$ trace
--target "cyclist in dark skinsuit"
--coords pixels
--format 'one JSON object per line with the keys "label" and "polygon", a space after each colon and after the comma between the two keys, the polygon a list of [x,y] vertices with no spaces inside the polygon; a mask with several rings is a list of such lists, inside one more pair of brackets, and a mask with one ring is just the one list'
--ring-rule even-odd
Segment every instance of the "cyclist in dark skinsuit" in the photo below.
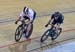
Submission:
{"label": "cyclist in dark skinsuit", "polygon": [[[63,17],[62,13],[58,12],[55,12],[55,13],[51,15],[51,18],[45,26],[46,27],[50,24],[52,28],[54,25],[56,28],[57,31],[58,27],[59,29],[64,20],[64,15]],[[58,31],[55,32],[58,33]],[[55,25],[56,25],[57,26],[55,26]]]}

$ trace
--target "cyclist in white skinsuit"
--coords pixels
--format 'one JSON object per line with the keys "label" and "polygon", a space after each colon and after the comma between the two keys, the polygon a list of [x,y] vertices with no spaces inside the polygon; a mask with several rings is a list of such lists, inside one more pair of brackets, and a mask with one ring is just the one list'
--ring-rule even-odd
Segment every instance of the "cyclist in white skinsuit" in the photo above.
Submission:
{"label": "cyclist in white skinsuit", "polygon": [[15,24],[17,24],[19,20],[20,21],[27,20],[26,23],[27,25],[28,23],[26,35],[27,37],[26,36],[27,40],[30,36],[29,37],[29,32],[31,28],[31,23],[32,25],[36,16],[36,12],[30,8],[26,7],[25,6],[22,12],[21,12],[19,17],[16,21]]}

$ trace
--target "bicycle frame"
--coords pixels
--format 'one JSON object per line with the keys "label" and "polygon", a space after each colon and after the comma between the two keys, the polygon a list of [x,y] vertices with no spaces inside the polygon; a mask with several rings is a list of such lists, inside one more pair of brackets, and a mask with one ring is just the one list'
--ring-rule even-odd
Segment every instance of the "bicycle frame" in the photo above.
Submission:
{"label": "bicycle frame", "polygon": [[40,41],[43,42],[46,40],[47,40],[48,36],[52,37],[51,38],[51,40],[55,40],[60,34],[62,32],[62,28],[57,29],[60,31],[57,35],[56,30],[57,30],[56,27],[51,27],[50,29],[46,30],[42,36]]}
{"label": "bicycle frame", "polygon": [[24,34],[27,28],[27,23],[26,25],[23,19],[21,26]]}

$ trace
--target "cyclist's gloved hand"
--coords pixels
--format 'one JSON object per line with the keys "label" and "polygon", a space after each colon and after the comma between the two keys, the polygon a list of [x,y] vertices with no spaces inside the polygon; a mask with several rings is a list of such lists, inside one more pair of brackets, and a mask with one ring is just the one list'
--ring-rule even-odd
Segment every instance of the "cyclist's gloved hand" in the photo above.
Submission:
{"label": "cyclist's gloved hand", "polygon": [[48,27],[48,24],[46,24],[45,27]]}
{"label": "cyclist's gloved hand", "polygon": [[15,25],[16,24],[19,22],[15,21]]}

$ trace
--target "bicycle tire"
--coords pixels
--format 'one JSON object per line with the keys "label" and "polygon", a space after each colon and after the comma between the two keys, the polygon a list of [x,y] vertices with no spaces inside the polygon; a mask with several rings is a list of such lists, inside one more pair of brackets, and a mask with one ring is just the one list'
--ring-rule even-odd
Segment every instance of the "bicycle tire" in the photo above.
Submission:
{"label": "bicycle tire", "polygon": [[59,34],[55,33],[54,32],[55,38],[53,37],[51,37],[51,40],[53,40],[57,39],[60,34],[61,34],[62,30],[62,28],[57,29],[61,32],[57,33]]}
{"label": "bicycle tire", "polygon": [[22,34],[20,34],[21,30],[22,29],[20,29],[22,25],[20,25],[16,28],[15,35],[15,41],[18,42],[19,42],[20,38],[21,40]]}
{"label": "bicycle tire", "polygon": [[[43,43],[46,39],[47,41],[47,39],[49,35],[49,30],[51,29],[49,29],[45,31],[41,38],[40,42]],[[45,37],[45,38],[44,39],[44,37]]]}

